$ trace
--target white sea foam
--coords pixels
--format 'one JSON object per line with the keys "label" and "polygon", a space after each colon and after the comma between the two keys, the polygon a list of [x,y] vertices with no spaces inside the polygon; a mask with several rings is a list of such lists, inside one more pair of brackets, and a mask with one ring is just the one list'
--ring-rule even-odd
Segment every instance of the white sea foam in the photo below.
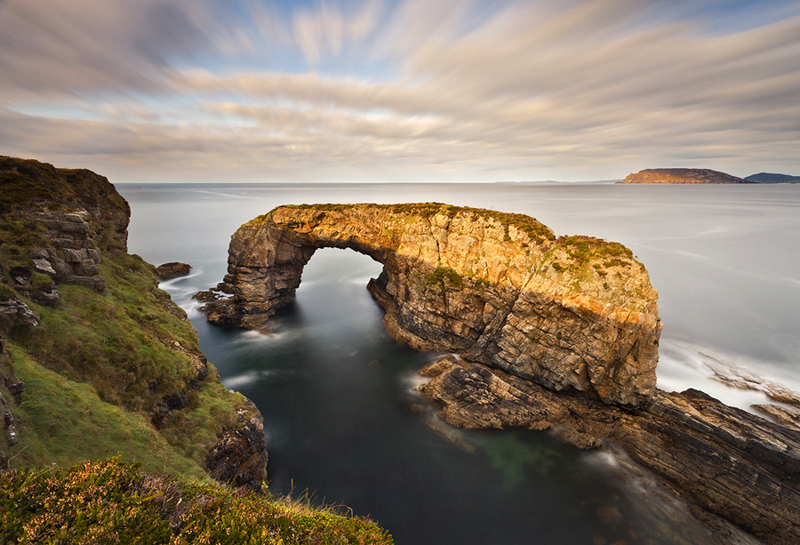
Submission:
{"label": "white sea foam", "polygon": [[597,449],[583,453],[582,459],[587,465],[604,468],[616,468],[620,465],[617,457],[607,449]]}
{"label": "white sea foam", "polygon": [[257,345],[280,344],[289,341],[293,342],[299,338],[304,334],[304,328],[300,327],[284,328],[277,324],[270,324],[269,326],[256,330],[245,330],[238,332],[233,344]]}
{"label": "white sea foam", "polygon": [[[758,364],[741,356],[741,363],[734,363],[731,356],[718,353],[711,349],[669,339],[662,338],[660,345],[660,361],[657,369],[658,379],[658,387],[666,391],[681,391],[691,388],[701,390],[729,405],[752,411],[751,405],[757,404],[774,403],[764,392],[777,382],[758,374],[752,369],[759,368]],[[791,389],[791,385],[780,384],[785,388]]]}
{"label": "white sea foam", "polygon": [[194,266],[189,274],[165,280],[161,280],[159,283],[159,287],[165,291],[169,291],[177,286],[184,283],[188,280],[203,275],[203,268],[194,268]]}
{"label": "white sea foam", "polygon": [[225,387],[234,390],[250,385],[275,374],[275,371],[271,370],[251,370],[242,374],[227,378],[222,381]]}
{"label": "white sea foam", "polygon": [[427,382],[428,382],[429,378],[421,377],[417,372],[413,371],[409,371],[398,376],[399,380],[403,387],[403,389],[409,392],[413,392],[417,390],[418,387]]}

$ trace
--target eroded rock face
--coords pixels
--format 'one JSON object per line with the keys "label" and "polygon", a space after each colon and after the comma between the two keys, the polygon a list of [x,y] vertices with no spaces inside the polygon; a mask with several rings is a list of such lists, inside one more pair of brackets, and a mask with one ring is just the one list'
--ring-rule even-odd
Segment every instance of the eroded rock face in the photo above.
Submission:
{"label": "eroded rock face", "polygon": [[266,440],[263,427],[263,418],[261,414],[252,402],[246,400],[244,406],[237,411],[237,420],[234,426],[223,430],[218,436],[217,442],[208,453],[206,457],[206,468],[209,474],[218,481],[256,490],[260,490],[267,477],[266,469],[267,459]]}
{"label": "eroded rock face", "polygon": [[[98,267],[101,262],[101,253],[98,243],[103,234],[102,229],[92,224],[92,217],[86,209],[80,209],[70,213],[52,212],[43,212],[36,214],[36,219],[42,222],[48,229],[45,236],[48,243],[46,247],[37,250],[32,254],[35,271],[48,275],[56,281],[61,282],[65,281],[78,283],[102,291],[106,284],[105,279],[99,274]],[[54,296],[50,303],[55,304],[58,298],[53,285]],[[46,295],[42,294],[38,298],[48,301]]]}
{"label": "eroded rock face", "polygon": [[8,321],[22,323],[34,326],[39,326],[39,318],[33,312],[28,305],[21,301],[16,297],[11,297],[4,300],[0,300],[0,321]]}
{"label": "eroded rock face", "polygon": [[[48,306],[62,305],[73,311],[85,304],[79,300],[59,300],[58,287],[64,282],[78,283],[103,292],[107,281],[130,279],[145,285],[142,295],[160,304],[144,321],[162,322],[162,311],[188,322],[185,312],[172,302],[168,294],[157,289],[155,278],[149,279],[149,265],[132,260],[115,260],[126,253],[130,207],[106,178],[88,170],[58,169],[47,163],[0,156],[0,230],[4,235],[0,263],[0,333],[6,334],[15,324],[25,323],[47,333],[48,327],[20,297]],[[194,343],[183,347],[178,340],[184,338],[178,330],[174,336],[164,328],[150,328],[144,324],[134,334],[163,345],[174,353],[175,361],[160,364],[184,379],[162,388],[158,380],[166,375],[157,368],[128,368],[127,384],[149,385],[149,394],[160,398],[150,416],[152,425],[161,431],[181,411],[193,411],[207,394],[201,390],[206,386],[222,388],[218,376]],[[266,446],[261,415],[253,404],[244,398],[240,401],[216,397],[214,414],[225,421],[204,461],[207,471],[223,482],[259,489],[266,478]],[[3,351],[3,341],[0,337],[0,407],[5,433],[0,432],[0,467],[5,462],[8,448],[18,441],[15,421],[3,397],[21,404],[25,383],[15,379],[10,353]],[[106,316],[129,313],[128,301],[111,293]],[[75,312],[87,330],[103,334],[100,328],[94,329],[94,318]],[[91,371],[67,377],[91,384]],[[101,274],[103,259],[110,261],[106,279]],[[107,353],[97,354],[98,359],[108,356],[117,345],[111,342]],[[146,407],[155,400],[142,397],[142,405]],[[218,431],[218,422],[209,421],[207,425]],[[189,265],[171,264],[178,270]]]}
{"label": "eroded rock face", "polygon": [[555,237],[551,230],[528,216],[435,204],[399,205],[316,205],[280,207],[246,224],[233,234],[229,250],[228,273],[218,290],[233,295],[206,304],[209,321],[249,328],[261,327],[276,310],[291,300],[300,282],[302,269],[318,247],[349,248],[368,255],[385,265],[380,277],[371,281],[368,289],[386,311],[385,324],[394,337],[419,350],[451,352],[556,390],[573,389],[587,393],[607,403],[636,406],[646,403],[654,390],[661,323],[657,316],[657,295],[644,268],[624,246],[588,237]]}

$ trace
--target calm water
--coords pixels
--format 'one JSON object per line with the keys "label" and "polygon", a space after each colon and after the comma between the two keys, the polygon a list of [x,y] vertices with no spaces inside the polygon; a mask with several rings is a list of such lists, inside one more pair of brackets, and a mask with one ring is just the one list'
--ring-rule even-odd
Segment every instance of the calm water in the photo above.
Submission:
{"label": "calm water", "polygon": [[650,482],[625,479],[616,458],[607,453],[578,451],[538,432],[467,432],[442,425],[414,399],[415,372],[434,357],[396,344],[383,330],[381,311],[365,290],[367,280],[381,272],[378,264],[352,251],[318,250],[306,268],[296,301],[273,319],[269,335],[210,326],[195,309],[190,295],[219,282],[225,273],[228,239],[240,224],[281,204],[312,202],[393,202],[436,201],[530,214],[561,234],[586,234],[626,243],[648,268],[654,286],[660,291],[660,314],[664,321],[658,386],[670,391],[696,387],[740,407],[767,400],[761,393],[730,389],[711,379],[713,372],[748,374],[799,390],[800,308],[800,185],[740,186],[695,186],[398,184],[382,185],[218,185],[118,185],[133,208],[128,249],[155,264],[177,260],[193,264],[193,275],[161,284],[186,309],[199,333],[202,348],[217,367],[225,384],[251,398],[263,412],[270,456],[268,468],[272,492],[297,496],[307,490],[315,501],[350,506],[357,515],[369,515],[388,528],[399,545],[586,544],[601,537],[607,543],[643,536],[671,544],[675,537],[664,537],[664,527],[680,533],[691,543],[704,543],[707,537],[669,500],[661,498]]}

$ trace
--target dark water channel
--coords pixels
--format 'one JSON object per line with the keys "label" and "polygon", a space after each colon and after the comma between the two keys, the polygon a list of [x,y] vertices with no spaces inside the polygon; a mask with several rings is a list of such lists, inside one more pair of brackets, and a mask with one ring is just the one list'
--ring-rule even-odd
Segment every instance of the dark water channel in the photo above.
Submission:
{"label": "dark water channel", "polygon": [[449,427],[436,420],[429,407],[412,393],[417,371],[435,356],[416,352],[391,340],[382,325],[382,312],[365,290],[366,281],[381,270],[371,259],[345,250],[320,250],[307,267],[295,302],[275,317],[268,333],[242,332],[207,326],[201,330],[202,348],[219,369],[224,383],[252,399],[264,414],[270,457],[270,490],[277,494],[310,495],[314,501],[349,506],[357,515],[370,515],[392,532],[398,544],[477,544],[591,543],[594,538],[610,544],[637,535],[655,537],[659,521],[626,496],[630,491],[612,457],[599,453],[583,453],[542,433],[521,431],[469,432]]}

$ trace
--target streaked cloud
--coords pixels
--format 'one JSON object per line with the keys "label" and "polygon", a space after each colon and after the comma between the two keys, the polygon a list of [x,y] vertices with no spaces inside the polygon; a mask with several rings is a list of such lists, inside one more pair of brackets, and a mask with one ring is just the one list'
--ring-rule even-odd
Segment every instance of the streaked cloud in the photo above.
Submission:
{"label": "streaked cloud", "polygon": [[757,3],[726,1],[595,0],[496,2],[424,0],[289,3],[142,0],[138,3],[102,0],[6,0],[0,8],[0,153],[35,157],[62,165],[91,167],[119,181],[258,180],[390,180],[604,179],[655,166],[695,166],[713,168],[744,176],[760,170],[800,172],[800,1]]}

